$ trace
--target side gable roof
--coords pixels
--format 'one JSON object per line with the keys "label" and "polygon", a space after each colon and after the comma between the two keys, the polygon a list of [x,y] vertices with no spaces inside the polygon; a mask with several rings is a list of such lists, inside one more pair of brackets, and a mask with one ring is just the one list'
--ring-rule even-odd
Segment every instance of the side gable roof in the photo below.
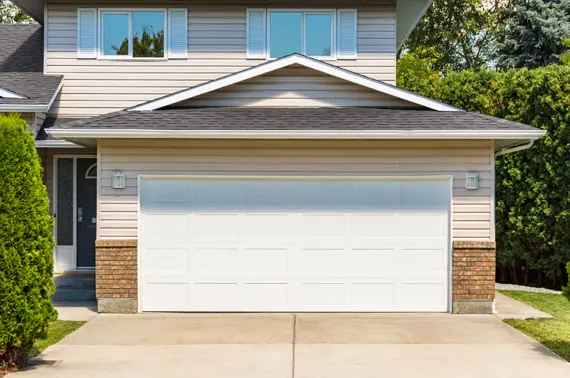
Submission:
{"label": "side gable roof", "polygon": [[47,112],[61,88],[63,83],[63,75],[43,75],[44,37],[43,39],[44,28],[37,24],[2,24],[0,28],[0,112]]}
{"label": "side gable roof", "polygon": [[459,109],[448,105],[365,76],[300,54],[294,54],[272,61],[196,86],[129,108],[128,111],[150,111],[173,105],[186,100],[265,74],[290,66],[297,64],[364,87],[410,102],[429,109],[440,111],[462,111]]}

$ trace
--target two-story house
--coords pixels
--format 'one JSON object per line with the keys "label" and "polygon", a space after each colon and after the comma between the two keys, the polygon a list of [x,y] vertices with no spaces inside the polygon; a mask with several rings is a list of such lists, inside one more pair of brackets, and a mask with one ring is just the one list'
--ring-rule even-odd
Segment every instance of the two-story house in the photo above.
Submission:
{"label": "two-story house", "polygon": [[[492,312],[495,288],[494,157],[528,147],[544,132],[525,125],[467,112],[395,87],[397,51],[430,4],[430,0],[370,0],[332,1],[316,0],[122,1],[16,0],[18,4],[42,26],[2,26],[0,32],[29,33],[1,62],[0,110],[23,112],[36,132],[55,220],[55,271],[94,271],[100,312],[176,311],[181,312]],[[33,82],[11,81],[15,58],[37,59]]]}

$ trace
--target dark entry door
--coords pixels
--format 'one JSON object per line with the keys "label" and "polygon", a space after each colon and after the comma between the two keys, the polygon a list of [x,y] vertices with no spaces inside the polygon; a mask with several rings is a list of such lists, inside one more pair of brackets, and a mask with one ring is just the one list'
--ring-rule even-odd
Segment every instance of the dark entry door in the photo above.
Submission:
{"label": "dark entry door", "polygon": [[91,268],[95,266],[95,253],[96,225],[97,221],[96,216],[96,176],[97,172],[96,159],[89,159],[79,158],[77,161],[77,255],[77,268]]}

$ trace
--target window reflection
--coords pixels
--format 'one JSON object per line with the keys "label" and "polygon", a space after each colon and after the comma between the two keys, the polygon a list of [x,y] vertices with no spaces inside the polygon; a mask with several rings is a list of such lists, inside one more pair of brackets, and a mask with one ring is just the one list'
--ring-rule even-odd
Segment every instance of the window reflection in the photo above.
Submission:
{"label": "window reflection", "polygon": [[302,13],[286,12],[272,12],[270,16],[270,54],[271,58],[278,58],[295,53],[302,53]]}
{"label": "window reflection", "polygon": [[164,38],[165,34],[164,21],[164,12],[149,12],[133,12],[132,16],[133,18],[133,57],[164,57]]}
{"label": "window reflection", "polygon": [[311,56],[326,57],[331,56],[332,48],[331,34],[332,32],[332,17],[328,14],[308,14],[305,19],[306,25],[306,55]]}
{"label": "window reflection", "polygon": [[[129,55],[128,47],[129,29],[129,14],[121,14],[109,13],[103,15],[103,51],[104,55]],[[122,45],[126,44],[126,46]]]}

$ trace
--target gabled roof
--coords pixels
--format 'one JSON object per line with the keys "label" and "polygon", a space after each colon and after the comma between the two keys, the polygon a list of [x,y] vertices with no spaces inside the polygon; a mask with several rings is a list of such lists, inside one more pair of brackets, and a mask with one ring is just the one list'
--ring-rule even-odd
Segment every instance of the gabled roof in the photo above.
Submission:
{"label": "gabled roof", "polygon": [[47,112],[60,90],[63,83],[63,76],[57,76],[43,75],[42,73],[28,72],[24,73],[12,72],[6,73],[0,72],[0,88],[22,96],[20,98],[14,97],[2,97],[2,92],[0,89],[0,111],[39,112]]}
{"label": "gabled roof", "polygon": [[0,111],[7,112],[47,112],[63,84],[63,75],[43,75],[43,27],[37,24],[1,24],[0,29]]}
{"label": "gabled roof", "polygon": [[410,102],[420,107],[441,111],[461,111],[460,109],[402,89],[368,77],[300,54],[293,54],[288,56],[278,59],[214,80],[146,102],[128,109],[130,111],[149,111],[175,105],[183,101],[262,75],[293,65],[300,65],[355,84]]}

